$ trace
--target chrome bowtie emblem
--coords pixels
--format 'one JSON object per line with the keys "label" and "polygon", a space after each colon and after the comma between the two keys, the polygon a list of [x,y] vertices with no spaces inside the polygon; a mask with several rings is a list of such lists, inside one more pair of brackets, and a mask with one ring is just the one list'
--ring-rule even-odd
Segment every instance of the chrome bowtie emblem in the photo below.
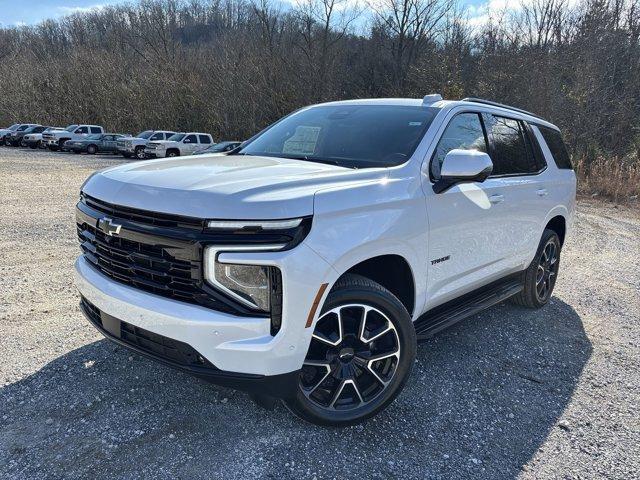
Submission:
{"label": "chrome bowtie emblem", "polygon": [[119,234],[121,227],[121,225],[113,223],[112,219],[105,217],[98,220],[98,228],[103,231],[106,235],[111,236]]}

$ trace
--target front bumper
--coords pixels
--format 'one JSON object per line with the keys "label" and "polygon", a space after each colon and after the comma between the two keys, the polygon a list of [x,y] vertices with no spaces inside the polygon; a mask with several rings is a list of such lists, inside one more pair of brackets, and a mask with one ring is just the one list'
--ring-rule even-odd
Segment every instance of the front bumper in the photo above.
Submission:
{"label": "front bumper", "polygon": [[269,317],[238,316],[142,291],[111,279],[98,271],[83,256],[77,260],[75,266],[76,285],[82,296],[102,312],[134,326],[188,345],[197,351],[203,358],[222,371],[267,376],[279,375],[298,371],[302,366],[312,334],[312,328],[305,328],[305,322],[321,283],[334,281],[335,271],[311,249],[303,243],[291,250],[275,252],[237,252],[219,253],[222,262],[271,265],[279,267],[282,273],[283,295],[281,328],[275,336],[271,336],[271,321]]}
{"label": "front bumper", "polygon": [[146,156],[150,158],[164,158],[166,155],[166,150],[154,149],[145,149],[144,151]]}
{"label": "front bumper", "polygon": [[134,326],[109,315],[101,311],[82,296],[80,304],[80,309],[90,323],[108,339],[118,344],[147,357],[171,367],[181,370],[209,382],[226,387],[281,398],[289,398],[295,395],[299,371],[293,371],[285,374],[269,376],[222,371],[199,355],[197,351],[185,344]]}

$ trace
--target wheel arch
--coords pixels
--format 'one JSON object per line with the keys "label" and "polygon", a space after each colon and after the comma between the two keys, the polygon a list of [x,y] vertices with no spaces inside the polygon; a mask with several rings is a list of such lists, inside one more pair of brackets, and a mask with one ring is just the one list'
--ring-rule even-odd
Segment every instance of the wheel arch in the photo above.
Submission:
{"label": "wheel arch", "polygon": [[409,262],[402,255],[394,254],[384,254],[362,260],[352,266],[342,273],[336,282],[348,274],[356,274],[365,277],[378,283],[395,295],[406,308],[410,316],[413,316],[416,300],[416,291],[414,275]]}
{"label": "wheel arch", "polygon": [[565,238],[567,229],[567,221],[563,215],[557,215],[552,218],[546,223],[545,229],[549,229],[554,231],[558,236],[560,240],[561,247],[564,243]]}

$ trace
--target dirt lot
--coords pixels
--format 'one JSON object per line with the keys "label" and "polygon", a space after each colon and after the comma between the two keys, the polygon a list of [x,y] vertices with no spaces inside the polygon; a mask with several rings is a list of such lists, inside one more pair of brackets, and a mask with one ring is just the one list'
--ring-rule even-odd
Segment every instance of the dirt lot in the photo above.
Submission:
{"label": "dirt lot", "polygon": [[72,279],[72,263],[79,252],[72,213],[81,183],[93,170],[123,162],[115,157],[81,156],[0,148],[0,478],[355,478],[639,478],[640,470],[640,216],[634,208],[580,202],[576,230],[564,249],[559,281],[551,304],[539,312],[502,304],[453,327],[420,347],[415,370],[403,394],[388,410],[366,424],[342,430],[320,428],[300,422],[281,407],[272,412],[259,409],[244,394],[215,387],[132,354],[103,339],[82,317]]}

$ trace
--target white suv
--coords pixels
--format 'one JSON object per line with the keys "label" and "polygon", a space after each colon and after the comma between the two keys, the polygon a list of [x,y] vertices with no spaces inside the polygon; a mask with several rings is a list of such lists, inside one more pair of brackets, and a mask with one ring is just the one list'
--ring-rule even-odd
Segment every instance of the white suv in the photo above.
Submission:
{"label": "white suv", "polygon": [[76,262],[76,279],[85,316],[108,338],[150,357],[222,385],[248,390],[263,406],[279,398],[298,416],[318,424],[343,425],[359,422],[387,407],[403,388],[415,358],[417,342],[474,313],[508,298],[525,307],[540,308],[549,301],[558,273],[560,253],[574,215],[576,179],[557,127],[525,111],[477,99],[444,102],[437,94],[423,98],[343,101],[303,108],[266,129],[228,156],[192,156],[183,160],[129,164],[95,173],[83,186],[75,215],[83,254]]}
{"label": "white suv", "polygon": [[171,136],[167,140],[161,141],[152,141],[147,143],[145,150],[145,155],[152,158],[163,157],[173,157],[185,155],[191,155],[196,152],[207,148],[214,143],[212,136],[209,134],[197,132],[191,132],[187,133],[177,133]]}

